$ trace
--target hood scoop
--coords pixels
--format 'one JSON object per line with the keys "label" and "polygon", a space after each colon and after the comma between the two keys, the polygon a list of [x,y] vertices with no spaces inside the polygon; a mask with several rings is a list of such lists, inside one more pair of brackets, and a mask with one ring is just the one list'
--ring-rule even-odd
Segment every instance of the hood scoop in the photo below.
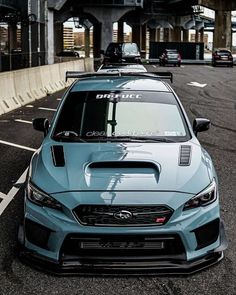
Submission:
{"label": "hood scoop", "polygon": [[63,146],[55,145],[56,146],[52,146],[51,149],[52,156],[53,162],[55,167],[64,167],[65,165],[64,151]]}
{"label": "hood scoop", "polygon": [[179,162],[179,166],[189,166],[191,163],[191,146],[185,145],[181,145],[180,150]]}
{"label": "hood scoop", "polygon": [[155,164],[151,162],[141,161],[104,161],[100,162],[94,162],[89,165],[89,169],[152,169],[159,170],[156,164]]}

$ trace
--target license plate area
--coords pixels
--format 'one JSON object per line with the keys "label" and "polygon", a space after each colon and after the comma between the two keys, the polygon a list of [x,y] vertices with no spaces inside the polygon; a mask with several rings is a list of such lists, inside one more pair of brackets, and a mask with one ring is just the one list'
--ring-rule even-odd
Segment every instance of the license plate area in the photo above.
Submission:
{"label": "license plate area", "polygon": [[143,249],[152,250],[161,250],[165,249],[165,243],[163,240],[153,239],[131,240],[133,239],[118,239],[112,240],[108,238],[104,239],[92,239],[81,241],[78,243],[80,249],[89,250],[108,250],[106,249],[115,250],[122,250],[135,249],[139,250]]}

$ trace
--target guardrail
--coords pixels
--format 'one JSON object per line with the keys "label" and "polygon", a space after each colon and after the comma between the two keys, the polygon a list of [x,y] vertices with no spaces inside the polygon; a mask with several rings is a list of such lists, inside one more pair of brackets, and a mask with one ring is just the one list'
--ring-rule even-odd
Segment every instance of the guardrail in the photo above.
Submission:
{"label": "guardrail", "polygon": [[21,70],[0,73],[0,115],[11,111],[24,105],[63,89],[71,84],[74,80],[65,81],[65,76],[67,71],[94,71],[93,58],[86,58],[74,61],[38,67],[29,68]]}

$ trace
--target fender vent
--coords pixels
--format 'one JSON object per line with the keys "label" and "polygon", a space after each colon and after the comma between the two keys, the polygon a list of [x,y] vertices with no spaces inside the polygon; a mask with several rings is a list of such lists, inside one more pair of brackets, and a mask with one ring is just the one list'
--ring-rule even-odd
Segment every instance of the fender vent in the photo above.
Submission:
{"label": "fender vent", "polygon": [[51,149],[52,154],[53,162],[56,167],[64,167],[65,165],[64,153],[63,146],[55,145],[57,146],[52,146]]}
{"label": "fender vent", "polygon": [[183,145],[181,145],[180,150],[179,162],[179,166],[189,166],[191,162],[191,146]]}

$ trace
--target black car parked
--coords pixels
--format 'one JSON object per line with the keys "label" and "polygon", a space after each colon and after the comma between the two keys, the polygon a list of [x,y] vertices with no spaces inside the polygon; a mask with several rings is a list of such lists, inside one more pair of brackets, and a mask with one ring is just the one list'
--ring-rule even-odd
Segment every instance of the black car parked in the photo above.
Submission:
{"label": "black car parked", "polygon": [[159,65],[161,66],[165,66],[167,64],[173,64],[174,66],[178,65],[180,68],[181,64],[181,57],[179,52],[175,49],[165,49],[162,55],[160,56],[159,61]]}
{"label": "black car parked", "polygon": [[141,57],[139,49],[136,43],[131,43],[127,42],[123,43],[117,43],[111,42],[108,46],[105,52],[101,51],[102,54],[104,54],[103,62],[104,64],[113,63],[141,63]]}
{"label": "black car parked", "polygon": [[212,66],[222,65],[226,65],[232,67],[233,67],[233,57],[231,51],[226,49],[218,49],[214,51],[212,55]]}

